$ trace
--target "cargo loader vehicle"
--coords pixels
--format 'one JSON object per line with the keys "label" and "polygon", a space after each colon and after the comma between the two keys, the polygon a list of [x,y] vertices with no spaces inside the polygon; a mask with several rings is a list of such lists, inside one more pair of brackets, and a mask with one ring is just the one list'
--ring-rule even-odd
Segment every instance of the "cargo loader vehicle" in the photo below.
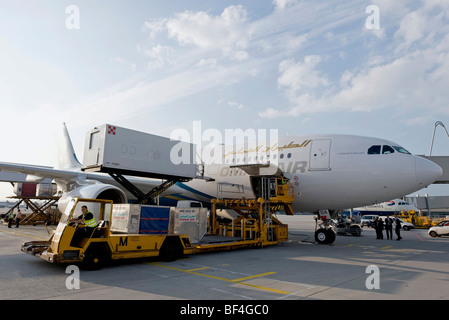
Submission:
{"label": "cargo loader vehicle", "polygon": [[[288,240],[288,226],[280,222],[272,213],[284,206],[288,206],[294,201],[290,183],[283,178],[275,177],[268,180],[276,192],[265,199],[214,199],[211,212],[206,208],[163,207],[137,204],[114,204],[109,200],[72,198],[66,206],[58,225],[48,241],[34,241],[23,243],[21,250],[51,263],[62,264],[81,264],[90,269],[98,269],[108,261],[124,259],[155,257],[168,261],[176,260],[186,255],[205,252],[274,245]],[[83,205],[93,213],[96,225],[89,228],[85,225],[73,222],[80,217]],[[223,211],[233,211],[236,219],[222,219],[219,214]]]}

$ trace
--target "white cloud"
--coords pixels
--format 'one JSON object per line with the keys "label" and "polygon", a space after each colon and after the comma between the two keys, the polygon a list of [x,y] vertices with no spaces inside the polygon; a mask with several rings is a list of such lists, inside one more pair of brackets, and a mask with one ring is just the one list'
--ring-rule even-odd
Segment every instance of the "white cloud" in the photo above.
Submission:
{"label": "white cloud", "polygon": [[278,79],[278,84],[282,87],[287,88],[288,91],[297,91],[303,88],[307,88],[314,89],[319,86],[326,86],[328,82],[325,76],[314,68],[322,61],[322,57],[315,55],[305,57],[303,62],[295,62],[291,59],[282,61],[279,66],[279,71],[282,73]]}
{"label": "white cloud", "polygon": [[171,47],[158,44],[158,45],[154,46],[149,49],[145,50],[145,55],[151,58],[150,62],[148,62],[148,67],[151,69],[164,67],[165,63],[170,62],[170,55],[172,54],[173,50]]}
{"label": "white cloud", "polygon": [[[328,68],[317,71],[323,61],[322,55],[310,55],[305,57],[303,61],[296,62],[292,59],[284,60],[279,66],[279,74],[278,83],[291,103],[290,107],[276,109],[271,106],[258,114],[262,117],[269,118],[300,116],[306,114],[341,111],[356,112],[367,112],[381,110],[389,110],[397,115],[407,115],[411,112],[415,113],[414,119],[429,119],[419,114],[425,112],[435,114],[449,114],[447,107],[449,100],[449,92],[445,88],[449,88],[449,14],[447,2],[431,3],[427,2],[415,10],[405,13],[401,20],[396,22],[396,32],[390,32],[391,42],[388,46],[381,45],[385,38],[371,43],[367,52],[357,58],[364,62],[358,65],[346,63],[347,67],[342,69],[337,79],[331,76]],[[344,44],[345,62],[348,61],[349,45]],[[382,14],[394,8],[389,6],[380,8]],[[393,7],[404,10],[404,2]],[[404,122],[409,125],[419,120]],[[367,36],[366,29],[361,35]],[[389,22],[390,30],[393,25]]]}
{"label": "white cloud", "polygon": [[195,12],[187,11],[176,14],[175,18],[169,19],[165,21],[165,26],[170,37],[177,40],[180,44],[187,45],[195,45],[203,49],[213,50],[222,49],[224,53],[228,54],[238,60],[243,60],[247,59],[248,55],[244,50],[247,46],[250,36],[250,32],[248,28],[248,21],[246,9],[242,5],[226,7],[220,16],[215,16],[203,11]]}
{"label": "white cloud", "polygon": [[288,6],[293,4],[297,2],[297,0],[273,0],[274,5],[277,10],[283,10]]}
{"label": "white cloud", "polygon": [[426,26],[427,20],[423,13],[420,11],[413,11],[405,16],[405,17],[401,22],[399,30],[396,32],[395,37],[403,39],[403,43],[397,48],[400,50],[405,50],[409,48],[413,43],[419,40],[423,37],[426,30]]}
{"label": "white cloud", "polygon": [[165,25],[167,21],[167,19],[152,19],[154,20],[146,21],[144,24],[144,30],[148,31],[151,39],[154,39],[157,35],[167,29]]}
{"label": "white cloud", "polygon": [[[388,63],[369,67],[354,73],[346,71],[338,83],[328,83],[325,76],[316,75],[313,68],[302,68],[293,63],[293,68],[284,70],[280,67],[282,83],[291,89],[288,93],[289,99],[293,106],[284,110],[269,108],[259,114],[261,117],[270,118],[296,116],[303,114],[321,112],[342,111],[369,112],[388,108],[404,114],[414,111],[438,112],[448,114],[447,105],[449,98],[449,92],[443,88],[449,88],[449,53],[439,53],[429,49],[423,52],[418,51],[411,54],[399,57]],[[304,87],[312,89],[320,85],[329,85],[333,90],[323,91],[321,96],[312,90],[305,93],[297,89]],[[315,66],[312,62],[309,66]],[[307,73],[302,72],[307,69]],[[311,80],[307,84],[307,79]]]}

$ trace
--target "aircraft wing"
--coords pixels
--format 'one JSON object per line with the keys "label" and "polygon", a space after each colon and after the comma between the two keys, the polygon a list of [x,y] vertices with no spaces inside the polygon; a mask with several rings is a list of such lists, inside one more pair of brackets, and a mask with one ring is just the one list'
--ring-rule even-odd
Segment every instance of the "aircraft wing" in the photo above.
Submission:
{"label": "aircraft wing", "polygon": [[[66,170],[54,169],[53,167],[22,164],[14,163],[0,162],[0,181],[7,182],[39,182],[50,183],[53,179],[65,181],[78,180],[93,180],[107,184],[116,184],[115,180],[110,175],[103,173],[88,173],[77,170]],[[160,185],[160,179],[154,179],[135,177],[127,177],[127,179],[144,192],[147,192],[156,186]]]}
{"label": "aircraft wing", "polygon": [[27,182],[26,179],[27,175],[19,173],[4,171],[0,171],[0,182]]}
{"label": "aircraft wing", "polygon": [[66,179],[70,178],[77,177],[79,173],[73,171],[63,170],[58,170],[51,167],[22,164],[14,163],[0,162],[0,166],[1,176],[4,178],[0,181],[10,181],[17,182],[16,178],[26,181],[36,182],[40,182],[46,178],[51,179]]}

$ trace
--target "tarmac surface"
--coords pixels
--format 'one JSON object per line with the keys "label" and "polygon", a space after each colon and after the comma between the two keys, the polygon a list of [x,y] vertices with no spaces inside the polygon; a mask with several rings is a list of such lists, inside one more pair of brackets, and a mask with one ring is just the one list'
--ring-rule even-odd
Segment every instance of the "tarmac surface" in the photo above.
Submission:
{"label": "tarmac surface", "polygon": [[176,299],[199,300],[236,300],[240,301],[265,300],[394,300],[398,299],[443,300],[449,299],[449,237],[431,238],[425,228],[401,232],[403,240],[378,240],[373,229],[364,227],[361,237],[338,235],[333,245],[320,245],[314,243],[315,222],[312,216],[289,216],[279,215],[279,219],[289,225],[289,241],[279,245],[257,249],[247,249],[191,255],[173,262],[164,262],[156,260],[133,260],[114,262],[98,271],[78,270],[73,271],[65,265],[55,265],[20,251],[21,243],[28,241],[49,239],[44,226],[21,226],[17,229],[0,224],[0,300],[81,300],[171,300]]}

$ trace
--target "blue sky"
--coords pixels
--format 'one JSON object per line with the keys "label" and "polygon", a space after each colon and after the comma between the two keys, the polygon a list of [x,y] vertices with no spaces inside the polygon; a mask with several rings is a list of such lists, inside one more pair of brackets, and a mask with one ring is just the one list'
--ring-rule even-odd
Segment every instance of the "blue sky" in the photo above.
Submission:
{"label": "blue sky", "polygon": [[[107,123],[166,136],[178,128],[192,129],[193,121],[201,121],[203,129],[254,128],[279,129],[279,134],[340,133],[372,136],[393,140],[415,154],[428,154],[435,121],[441,121],[449,125],[449,1],[371,0],[318,1],[282,0],[211,1],[202,0],[132,1],[91,0],[87,1],[12,1],[0,0],[0,94],[2,150],[0,161],[54,165],[58,162],[56,145],[62,122],[67,122],[78,157],[82,159],[85,132],[96,126]],[[447,155],[449,140],[442,130],[437,130],[433,155]],[[367,28],[366,22],[373,12],[365,12],[369,4],[379,8],[379,29]],[[79,10],[78,29],[67,28],[67,20],[73,18],[73,11],[65,12],[71,4]],[[7,184],[7,193],[13,189]]]}

